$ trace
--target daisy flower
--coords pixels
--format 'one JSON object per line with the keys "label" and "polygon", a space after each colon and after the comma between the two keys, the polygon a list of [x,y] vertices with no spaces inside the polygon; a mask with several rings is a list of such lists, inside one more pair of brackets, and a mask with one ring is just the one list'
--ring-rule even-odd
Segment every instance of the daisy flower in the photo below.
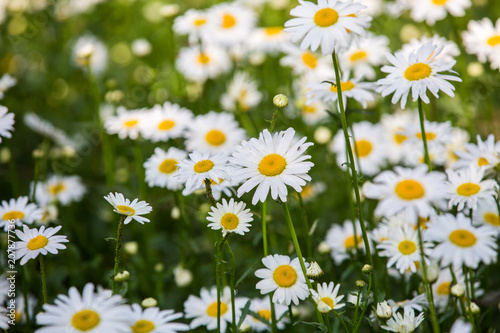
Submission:
{"label": "daisy flower", "polygon": [[13,125],[15,124],[14,117],[14,113],[8,113],[8,111],[7,107],[0,105],[0,144],[2,141],[2,137],[9,138],[13,137],[11,133],[14,129]]}
{"label": "daisy flower", "polygon": [[428,88],[437,99],[440,90],[452,97],[454,96],[454,86],[447,81],[457,81],[461,82],[461,78],[451,75],[445,75],[440,73],[446,71],[451,71],[456,61],[435,60],[442,51],[444,46],[437,47],[430,42],[423,45],[415,52],[406,57],[400,51],[393,55],[388,53],[386,56],[392,66],[382,66],[381,71],[389,74],[386,78],[378,80],[380,87],[376,90],[384,96],[394,93],[391,103],[395,104],[401,99],[401,109],[405,107],[408,96],[411,90],[413,102],[420,98],[424,102],[428,104],[430,101],[426,94]]}
{"label": "daisy flower", "polygon": [[408,299],[396,302],[395,301],[391,299],[387,301],[388,303],[391,307],[394,313],[398,311],[399,309],[403,309],[404,311],[411,310],[418,311],[422,311],[429,306],[425,293],[422,293],[417,295],[411,299]]}
{"label": "daisy flower", "polygon": [[162,141],[165,142],[171,139],[175,139],[183,136],[188,125],[192,121],[193,115],[191,111],[176,104],[166,102],[162,105],[155,105],[150,111],[145,114],[147,121],[139,122],[139,129],[142,136],[146,139],[156,142]]}
{"label": "daisy flower", "polygon": [[404,309],[404,316],[397,312],[394,312],[393,317],[387,321],[387,325],[382,325],[381,328],[392,332],[407,333],[414,332],[415,330],[421,323],[424,319],[424,314],[422,311],[415,319],[415,313],[413,309]]}
{"label": "daisy flower", "polygon": [[368,198],[381,200],[375,210],[375,215],[388,217],[404,210],[408,211],[412,219],[416,223],[418,216],[427,217],[434,213],[433,205],[441,208],[445,208],[445,174],[434,171],[428,173],[427,165],[421,165],[413,169],[399,167],[395,167],[393,172],[389,170],[384,171],[374,178],[374,183],[366,183],[364,187],[364,195]]}
{"label": "daisy flower", "polygon": [[32,203],[28,203],[28,196],[21,196],[16,199],[12,198],[8,202],[3,199],[0,207],[0,228],[3,227],[5,232],[9,227],[9,222],[14,219],[15,225],[19,227],[24,223],[31,224],[35,221],[41,219],[43,214],[43,210],[39,208],[36,204]]}
{"label": "daisy flower", "polygon": [[330,254],[332,258],[337,265],[341,264],[345,260],[350,258],[350,254],[354,252],[357,246],[360,251],[364,251],[364,244],[361,230],[359,225],[359,221],[356,221],[356,237],[355,235],[352,221],[346,220],[343,225],[333,224],[328,230],[326,234],[325,241],[331,250]]}
{"label": "daisy flower", "polygon": [[204,45],[202,49],[198,46],[187,47],[180,49],[176,62],[176,68],[186,79],[198,82],[204,82],[208,79],[213,79],[224,73],[228,72],[232,66],[229,56],[225,50],[217,46],[210,44]]}
{"label": "daisy flower", "polygon": [[271,54],[275,54],[282,51],[285,45],[290,42],[290,38],[289,34],[285,32],[283,26],[269,26],[267,27],[262,27],[254,29],[250,36],[248,40],[248,44],[251,49],[254,50]]}
{"label": "daisy flower", "polygon": [[99,75],[103,73],[107,66],[108,56],[108,52],[105,44],[98,39],[94,36],[89,35],[85,35],[78,38],[73,47],[72,55],[74,63],[81,67],[87,67],[87,62],[93,74]]}
{"label": "daisy flower", "polygon": [[456,151],[465,151],[465,145],[469,142],[470,138],[469,134],[466,130],[459,128],[453,128],[452,136],[450,141],[445,145],[446,153],[446,159],[445,168],[451,168],[458,162],[459,158],[456,153]]}
{"label": "daisy flower", "polygon": [[68,296],[64,295],[58,295],[55,301],[55,305],[49,304],[43,304],[43,311],[36,315],[36,320],[37,324],[45,327],[37,329],[34,333],[64,333],[69,331],[73,332],[104,333],[116,332],[117,333],[126,333],[130,332],[129,319],[129,306],[124,304],[124,299],[119,295],[112,295],[110,291],[95,293],[93,284],[87,282],[81,295],[74,286],[69,289]]}
{"label": "daisy flower", "polygon": [[[235,192],[234,186],[240,185],[238,183],[233,181],[233,179],[225,179],[219,178],[219,183],[217,183],[211,179],[209,179],[210,181],[213,196],[216,201],[220,200],[223,194],[228,197],[232,197]],[[205,189],[205,184],[203,183],[200,187],[191,189],[188,191],[186,187],[182,192],[183,196],[188,196],[193,193],[201,190]],[[234,169],[228,164],[226,174],[231,175]],[[202,194],[205,191],[201,191]]]}
{"label": "daisy flower", "polygon": [[197,116],[189,125],[186,134],[186,150],[191,151],[210,152],[214,154],[219,153],[230,154],[239,143],[246,137],[245,132],[239,125],[235,119],[233,114],[225,112],[219,113],[212,111],[206,114]]}
{"label": "daisy flower", "polygon": [[321,303],[326,304],[330,311],[337,310],[345,306],[345,303],[339,303],[344,297],[344,295],[337,296],[340,286],[340,284],[335,285],[333,282],[328,283],[324,282],[321,284],[318,283],[317,287],[317,291],[312,289],[310,290],[312,299],[316,302],[317,306]]}
{"label": "daisy flower", "polygon": [[188,35],[189,43],[193,44],[200,40],[203,35],[203,31],[206,30],[209,21],[211,16],[205,11],[193,9],[188,9],[183,15],[176,17],[174,21],[173,28],[174,32],[180,35]]}
{"label": "daisy flower", "polygon": [[17,79],[14,78],[8,74],[4,74],[0,79],[0,100],[4,98],[4,93],[9,89],[17,84]]}
{"label": "daisy flower", "polygon": [[410,2],[412,19],[418,22],[426,21],[426,23],[432,26],[437,21],[444,19],[448,13],[452,16],[461,17],[465,15],[465,10],[471,6],[471,0],[420,0],[418,1]]}
{"label": "daisy flower", "polygon": [[23,224],[23,231],[17,229],[15,232],[20,241],[15,242],[16,255],[15,260],[21,259],[21,265],[24,265],[28,260],[36,258],[39,254],[45,255],[48,253],[57,254],[59,250],[67,248],[63,243],[68,242],[66,236],[55,235],[63,226],[58,226],[54,228],[47,228],[46,230],[44,225],[39,230],[35,228],[31,229],[27,226]]}
{"label": "daisy flower", "polygon": [[[256,332],[260,332],[269,331],[272,319],[271,318],[271,302],[268,296],[263,298],[255,298],[251,299],[250,310],[258,315],[262,318],[257,318],[250,315],[246,316],[245,322]],[[288,322],[288,318],[284,314],[288,311],[288,307],[280,304],[274,304],[275,316],[277,320],[277,328],[282,331],[285,327],[285,323]],[[263,318],[267,323],[262,322]]]}
{"label": "daisy flower", "polygon": [[122,139],[129,138],[133,140],[138,139],[140,132],[140,124],[144,119],[145,113],[145,109],[137,110],[127,110],[123,107],[118,107],[116,116],[110,116],[106,117],[104,125],[106,129],[108,134],[118,134],[119,138]]}
{"label": "daisy flower", "polygon": [[35,195],[37,202],[44,206],[53,203],[59,203],[63,206],[67,206],[71,203],[81,201],[86,192],[86,188],[82,183],[80,176],[73,176],[51,175],[45,182],[38,182]]}
{"label": "daisy flower", "polygon": [[211,222],[206,226],[214,230],[222,229],[222,234],[224,238],[229,233],[236,233],[242,235],[249,231],[249,227],[253,219],[250,209],[245,209],[246,207],[245,202],[235,202],[232,197],[228,203],[225,199],[222,199],[222,204],[217,203],[217,207],[211,207],[212,211],[207,213],[211,216],[206,219]]}
{"label": "daisy flower", "polygon": [[141,333],[145,332],[150,333],[175,333],[179,331],[189,331],[189,326],[182,323],[172,322],[172,321],[183,317],[183,313],[174,313],[174,310],[161,310],[157,307],[151,307],[143,310],[139,304],[132,304],[128,313],[128,323],[133,333],[139,332]]}
{"label": "daisy flower", "polygon": [[[424,120],[424,124],[427,143],[429,147],[441,146],[442,148],[451,141],[453,133],[453,128],[450,121],[442,122],[433,122]],[[423,138],[418,120],[415,116],[414,122],[408,122],[404,128],[399,133],[407,138],[403,144],[413,144],[410,150],[412,150],[423,147]]]}
{"label": "daisy flower", "polygon": [[490,61],[492,69],[500,69],[500,17],[496,22],[494,26],[491,20],[487,18],[484,18],[480,21],[469,21],[467,31],[462,32],[463,43],[464,43],[466,50],[469,54],[476,54],[480,62],[484,63],[487,59]]}
{"label": "daisy flower", "polygon": [[206,39],[213,42],[228,46],[243,42],[247,40],[254,28],[257,18],[255,12],[247,8],[236,3],[226,3],[222,4],[216,5],[209,9],[208,15],[212,17],[206,31]]}
{"label": "daisy flower", "polygon": [[[449,267],[441,270],[435,283],[432,284],[433,294],[434,298],[433,299],[436,307],[444,311],[449,301],[450,292],[450,288],[453,284],[453,279]],[[461,269],[454,272],[456,279],[455,283],[458,283],[464,285],[465,283],[462,273]]]}
{"label": "daisy flower", "polygon": [[125,218],[124,225],[130,223],[133,219],[142,224],[145,222],[150,222],[150,220],[140,215],[147,214],[151,212],[152,208],[149,204],[144,201],[138,201],[137,197],[131,203],[129,199],[124,197],[122,193],[114,192],[116,193],[109,193],[108,196],[104,196],[104,199],[110,203],[114,208],[114,212],[127,217]]}
{"label": "daisy flower", "polygon": [[430,256],[441,261],[442,268],[451,264],[455,269],[459,269],[464,264],[469,267],[475,269],[481,261],[487,265],[496,261],[497,255],[496,232],[490,228],[484,226],[476,227],[472,225],[470,219],[461,213],[455,217],[450,214],[446,214],[438,216],[434,216],[424,233],[425,240],[437,242]]}
{"label": "daisy flower", "polygon": [[266,268],[258,269],[254,275],[262,280],[257,283],[256,288],[260,290],[261,294],[267,294],[274,291],[272,299],[273,303],[289,306],[292,302],[297,306],[300,300],[305,300],[309,295],[309,293],[305,278],[302,272],[298,258],[291,260],[289,256],[275,254],[262,258],[262,262]]}
{"label": "daisy flower", "polygon": [[310,126],[314,126],[329,118],[329,114],[326,112],[327,106],[321,101],[318,100],[313,102],[308,105],[305,104],[305,101],[296,102],[296,106],[299,112],[301,117],[305,124]]}
{"label": "daisy flower", "polygon": [[454,169],[468,168],[471,166],[478,167],[482,167],[488,170],[497,166],[500,162],[500,144],[495,142],[495,136],[491,133],[484,142],[478,134],[477,139],[477,144],[471,143],[465,144],[464,149],[455,151],[455,153],[458,157],[458,161],[453,166]]}
{"label": "daisy flower", "polygon": [[[194,329],[200,326],[206,326],[208,330],[213,330],[217,328],[217,290],[215,286],[209,290],[202,288],[200,292],[200,298],[191,294],[184,303],[184,308],[185,318],[189,319],[193,318],[189,326]],[[220,304],[221,332],[225,332],[228,324],[232,322],[231,297],[231,291],[228,285],[221,292]],[[236,298],[236,320],[238,321],[240,314],[240,310],[245,305],[246,300],[242,298]]]}
{"label": "daisy flower", "polygon": [[285,55],[280,60],[280,65],[291,67],[294,74],[299,75],[304,75],[317,81],[325,80],[334,76],[334,69],[330,58],[325,56],[321,56],[314,52],[307,50],[302,50],[294,44],[286,44],[283,49]]}
{"label": "daisy flower", "polygon": [[430,42],[435,45],[442,45],[443,49],[440,53],[434,60],[442,59],[446,61],[454,61],[455,57],[460,56],[460,51],[456,43],[450,41],[445,38],[436,34],[431,37],[425,36],[421,36],[420,39],[412,38],[409,43],[403,45],[401,50],[404,56],[408,57],[411,53],[416,51],[425,44]]}
{"label": "daisy flower", "polygon": [[[377,249],[381,250],[378,255],[391,258],[387,261],[387,268],[391,268],[394,264],[401,274],[408,270],[414,273],[417,272],[417,267],[415,263],[421,261],[420,253],[420,249],[417,232],[414,227],[406,225],[406,226],[399,228],[390,230],[388,234],[388,239],[377,246]],[[431,245],[430,243],[424,242],[423,245],[423,251],[425,255],[428,255]]]}
{"label": "daisy flower", "polygon": [[233,155],[231,162],[242,167],[241,169],[235,171],[233,175],[234,180],[243,183],[237,191],[238,197],[251,190],[257,187],[251,203],[254,205],[259,201],[264,202],[270,190],[271,196],[275,201],[279,196],[281,201],[286,202],[288,191],[286,185],[293,187],[297,192],[301,192],[302,188],[311,178],[307,173],[313,165],[313,163],[305,160],[311,159],[309,155],[303,155],[306,149],[314,143],[306,143],[306,136],[296,142],[295,135],[295,131],[292,127],[273,135],[266,129],[259,134],[259,139],[253,138],[248,141],[242,141],[241,146],[237,146]]}
{"label": "daisy flower", "polygon": [[449,180],[447,183],[447,193],[450,199],[449,204],[450,209],[457,204],[457,210],[469,209],[476,210],[477,208],[478,202],[495,202],[496,192],[500,188],[494,179],[483,180],[485,171],[484,168],[477,168],[472,166],[468,169],[463,169],[456,172],[450,169],[446,170]]}
{"label": "daisy flower", "polygon": [[201,153],[199,151],[195,151],[189,154],[189,158],[183,160],[178,164],[179,170],[176,176],[178,181],[184,183],[187,191],[191,191],[201,188],[205,179],[209,179],[219,184],[221,180],[227,180],[231,178],[228,173],[227,158],[223,152],[212,156],[209,152]]}
{"label": "daisy flower", "polygon": [[301,40],[300,48],[304,50],[309,48],[315,52],[321,44],[321,51],[324,55],[328,55],[340,49],[348,46],[350,38],[347,30],[362,35],[367,24],[355,15],[359,13],[359,11],[367,7],[360,4],[353,4],[351,0],[346,1],[330,0],[321,0],[316,4],[307,1],[299,0],[299,5],[290,11],[290,15],[296,17],[285,22],[285,31],[295,33],[292,37],[292,42],[297,42]]}
{"label": "daisy flower", "polygon": [[498,233],[500,233],[500,222],[499,213],[496,201],[489,202],[487,201],[479,201],[477,209],[473,209],[473,218],[474,224],[484,225],[489,227],[493,229]]}
{"label": "daisy flower", "polygon": [[451,327],[449,333],[471,333],[473,330],[473,326],[470,322],[466,321],[463,319],[460,318],[456,320],[455,321]]}
{"label": "daisy flower", "polygon": [[177,180],[175,176],[178,174],[178,164],[187,157],[187,153],[174,147],[170,147],[166,152],[158,147],[154,149],[154,153],[144,164],[146,181],[150,187],[157,186],[169,189],[174,191],[179,190],[183,187],[183,184]]}
{"label": "daisy flower", "polygon": [[416,112],[410,111],[399,110],[392,114],[383,114],[380,122],[384,130],[387,134],[390,154],[387,155],[388,160],[393,164],[398,164],[404,161],[405,154],[409,146],[404,144],[408,139],[408,136],[404,135],[403,132],[405,128],[409,123],[418,122],[418,115]]}
{"label": "daisy flower", "polygon": [[246,72],[237,72],[227,86],[227,92],[221,96],[221,104],[224,109],[234,112],[239,111],[245,112],[259,104],[262,99],[262,93],[259,92],[257,86],[257,82],[252,80]]}

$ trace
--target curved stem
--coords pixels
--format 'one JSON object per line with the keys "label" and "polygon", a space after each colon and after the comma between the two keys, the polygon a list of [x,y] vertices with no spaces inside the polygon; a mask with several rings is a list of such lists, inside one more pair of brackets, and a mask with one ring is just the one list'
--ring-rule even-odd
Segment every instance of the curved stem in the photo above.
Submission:
{"label": "curved stem", "polygon": [[349,333],[349,330],[344,320],[343,319],[337,312],[333,311],[333,312],[340,320],[342,325],[347,333]]}
{"label": "curved stem", "polygon": [[211,205],[215,207],[216,205],[216,201],[213,196],[211,185],[211,182],[208,178],[204,180],[206,191],[207,197]]}
{"label": "curved stem", "polygon": [[428,149],[427,141],[424,123],[425,118],[422,105],[422,101],[420,97],[418,99],[418,106],[420,125],[422,138],[424,150],[424,155],[425,163],[426,163],[428,167],[428,171],[431,171],[432,168],[431,165]]}
{"label": "curved stem", "polygon": [[306,240],[306,250],[307,256],[312,256],[312,249],[311,238],[308,220],[306,207],[303,200],[302,196],[300,192],[296,192],[298,196],[301,209],[301,214],[304,225]]}
{"label": "curved stem", "polygon": [[368,307],[369,296],[371,291],[371,289],[374,279],[371,273],[369,276],[369,282],[367,292],[366,299],[364,303],[362,312],[358,322],[356,324],[356,320],[354,320],[354,322],[356,325],[353,331],[353,333],[355,333],[358,331],[362,321],[364,315]]}
{"label": "curved stem", "polygon": [[[39,254],[40,267],[42,284],[43,304],[46,304],[47,302],[47,290],[46,279],[45,266],[44,262],[43,255]],[[26,302],[25,306],[28,307],[28,305]]]}
{"label": "curved stem", "polygon": [[125,215],[121,215],[120,218],[118,225],[117,231],[117,235],[115,253],[115,262],[112,281],[112,293],[115,294],[117,293],[116,286],[117,288],[117,283],[115,280],[115,278],[118,272],[119,265],[121,261],[121,250],[123,238],[123,228],[126,217]]}

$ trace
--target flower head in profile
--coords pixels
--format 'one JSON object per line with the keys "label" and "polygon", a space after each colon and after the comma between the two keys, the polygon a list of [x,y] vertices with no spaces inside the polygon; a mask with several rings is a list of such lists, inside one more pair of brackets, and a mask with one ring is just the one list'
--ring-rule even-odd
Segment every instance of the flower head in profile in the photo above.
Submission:
{"label": "flower head in profile", "polygon": [[108,196],[104,196],[104,199],[110,203],[114,208],[114,212],[126,216],[123,224],[128,224],[133,219],[142,224],[145,222],[150,222],[150,220],[140,215],[147,214],[151,212],[152,208],[149,204],[144,201],[139,202],[137,198],[132,201],[124,197],[122,193],[114,192],[116,193],[109,193]]}
{"label": "flower head in profile", "polygon": [[2,137],[9,138],[13,137],[11,133],[14,129],[13,124],[14,126],[14,113],[8,113],[8,111],[7,107],[0,105],[0,144],[2,141]]}
{"label": "flower head in profile", "polygon": [[236,233],[242,235],[247,231],[248,233],[250,224],[253,220],[252,214],[250,213],[250,209],[245,209],[246,206],[244,202],[235,202],[232,197],[228,203],[225,199],[222,199],[222,204],[217,203],[217,207],[211,207],[212,211],[207,214],[211,215],[206,219],[211,222],[207,226],[214,230],[222,229],[223,238],[229,233]]}
{"label": "flower head in profile", "polygon": [[250,191],[257,186],[252,202],[255,205],[258,201],[265,202],[270,190],[272,199],[280,198],[283,202],[287,201],[287,197],[288,191],[286,185],[293,187],[297,192],[301,192],[302,188],[311,178],[307,173],[313,165],[313,162],[305,161],[311,157],[308,155],[303,155],[308,147],[314,143],[306,143],[306,136],[297,141],[295,138],[295,131],[292,127],[273,135],[266,129],[260,134],[258,139],[253,138],[248,141],[242,141],[241,146],[237,146],[230,161],[243,168],[235,171],[233,175],[233,180],[239,182],[244,182],[239,188],[237,192],[238,196]]}
{"label": "flower head in profile", "polygon": [[304,50],[308,48],[315,52],[321,45],[321,51],[324,55],[331,54],[335,51],[348,46],[350,40],[349,31],[359,34],[363,34],[367,23],[356,16],[365,6],[358,3],[353,4],[352,0],[345,1],[333,0],[319,0],[318,5],[308,1],[299,0],[299,5],[291,10],[290,15],[296,17],[289,20],[285,23],[285,31],[295,33],[292,37],[293,42],[301,41],[300,47]]}
{"label": "flower head in profile", "polygon": [[139,304],[132,304],[129,312],[128,313],[129,324],[132,332],[163,333],[175,333],[179,331],[189,331],[189,326],[182,323],[172,322],[172,321],[183,317],[183,313],[174,313],[174,310],[161,310],[157,307],[150,307],[143,310]]}
{"label": "flower head in profile", "polygon": [[398,312],[394,312],[393,317],[388,320],[387,324],[380,327],[388,331],[402,333],[410,333],[415,331],[415,330],[421,323],[424,319],[424,312],[420,313],[416,318],[414,309],[409,309],[405,308],[403,316]]}
{"label": "flower head in profile", "polygon": [[394,55],[390,54],[385,55],[392,65],[383,66],[381,70],[386,73],[389,73],[387,77],[378,81],[379,87],[377,91],[384,96],[394,93],[391,102],[394,104],[401,100],[401,109],[405,107],[408,95],[411,93],[414,102],[419,98],[425,103],[431,103],[426,93],[428,89],[437,99],[439,90],[452,97],[454,96],[454,86],[447,81],[462,81],[459,77],[452,75],[441,74],[441,72],[452,71],[451,69],[456,62],[443,60],[444,59],[435,60],[442,51],[444,46],[437,46],[429,42],[420,47],[419,49],[405,57],[402,52],[398,52]]}
{"label": "flower head in profile", "polygon": [[24,265],[28,260],[36,258],[39,254],[44,255],[48,253],[57,254],[59,250],[67,248],[63,243],[68,242],[66,236],[58,235],[54,235],[63,227],[59,226],[52,228],[47,228],[46,230],[44,225],[39,230],[35,228],[31,229],[28,226],[24,225],[22,230],[16,230],[16,235],[21,240],[15,243],[16,253],[16,260],[21,259],[21,265]]}
{"label": "flower head in profile", "polygon": [[29,200],[27,196],[23,196],[16,199],[12,198],[8,201],[2,200],[0,208],[0,227],[4,227],[4,231],[7,231],[9,221],[14,220],[16,226],[20,226],[24,223],[25,224],[31,224],[35,221],[42,219],[43,214],[43,210],[39,208],[36,204],[32,203],[28,203]]}
{"label": "flower head in profile", "polygon": [[316,303],[319,307],[320,302],[324,303],[327,307],[329,311],[336,310],[344,307],[345,303],[339,303],[344,297],[344,295],[337,296],[340,286],[340,284],[335,285],[333,282],[327,283],[325,282],[317,285],[317,290],[310,290],[312,298]]}

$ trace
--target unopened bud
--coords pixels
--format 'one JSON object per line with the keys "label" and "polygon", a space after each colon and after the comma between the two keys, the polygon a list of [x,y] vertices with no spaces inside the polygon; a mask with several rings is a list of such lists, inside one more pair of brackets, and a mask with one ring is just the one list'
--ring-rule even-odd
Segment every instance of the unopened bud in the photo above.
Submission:
{"label": "unopened bud", "polygon": [[470,307],[467,309],[469,313],[473,314],[474,315],[478,315],[480,313],[480,309],[478,305],[476,303],[472,302],[470,303]]}
{"label": "unopened bud", "polygon": [[324,274],[320,266],[319,266],[316,261],[312,262],[306,272],[306,276],[310,279],[316,280],[318,279]]}
{"label": "unopened bud", "polygon": [[454,284],[450,289],[450,293],[455,296],[457,297],[461,297],[463,296],[465,291],[464,290],[464,286],[460,284]]}
{"label": "unopened bud", "polygon": [[241,332],[249,332],[251,330],[251,326],[250,325],[246,323],[242,323],[238,331]]}
{"label": "unopened bud", "polygon": [[135,241],[129,241],[131,242],[126,242],[124,245],[124,250],[127,254],[131,255],[135,255],[138,251],[138,243]]}
{"label": "unopened bud", "polygon": [[117,273],[114,278],[115,281],[118,282],[122,282],[127,281],[130,277],[130,273],[126,270],[120,273]]}
{"label": "unopened bud", "polygon": [[362,280],[357,280],[356,282],[356,286],[360,288],[363,288],[366,284],[366,282]]}
{"label": "unopened bud", "polygon": [[174,270],[174,276],[175,282],[178,287],[185,287],[191,284],[192,280],[193,280],[193,276],[190,270],[186,269],[179,265]]}
{"label": "unopened bud", "polygon": [[365,264],[362,269],[362,272],[365,274],[371,274],[373,271],[373,267],[371,265],[367,264]]}
{"label": "unopened bud", "polygon": [[[426,270],[427,274],[427,278],[428,282],[432,284],[433,283],[436,281],[439,275],[440,271],[440,269],[436,262],[432,262],[432,263],[428,265]],[[421,272],[423,275],[423,271],[421,270],[418,271]]]}
{"label": "unopened bud", "polygon": [[157,300],[151,297],[144,299],[141,303],[142,307],[147,308],[151,307],[155,307],[157,304]]}
{"label": "unopened bud", "polygon": [[275,95],[273,99],[273,103],[276,107],[281,108],[283,108],[287,106],[288,104],[288,98],[286,95],[282,94],[277,94],[279,95]]}
{"label": "unopened bud", "polygon": [[377,304],[376,313],[377,317],[384,320],[391,318],[393,313],[392,307],[388,305],[386,301],[384,301],[382,302]]}
{"label": "unopened bud", "polygon": [[323,241],[318,246],[318,252],[321,254],[329,254],[331,250],[330,246],[327,243]]}
{"label": "unopened bud", "polygon": [[171,216],[174,220],[178,220],[179,219],[181,215],[180,210],[178,207],[173,207],[171,211]]}

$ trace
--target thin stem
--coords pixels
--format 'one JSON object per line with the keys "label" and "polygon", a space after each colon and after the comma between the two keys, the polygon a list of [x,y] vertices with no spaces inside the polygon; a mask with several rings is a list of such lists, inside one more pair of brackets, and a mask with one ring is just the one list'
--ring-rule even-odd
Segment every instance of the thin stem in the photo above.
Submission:
{"label": "thin stem", "polygon": [[216,205],[216,201],[213,196],[211,185],[211,181],[208,178],[204,180],[204,184],[205,183],[207,197],[211,205],[215,207]]}
{"label": "thin stem", "polygon": [[306,207],[303,200],[302,196],[300,192],[297,192],[299,203],[301,210],[302,222],[303,220],[304,225],[306,241],[306,250],[307,256],[312,256],[312,249],[311,238],[308,220]]}
{"label": "thin stem", "polygon": [[289,314],[290,318],[291,330],[293,332],[295,332],[294,322],[294,318],[292,308],[292,304],[289,304],[288,309],[289,307]]}
{"label": "thin stem", "polygon": [[[365,313],[367,308],[368,308],[368,302],[370,297],[369,297],[374,280],[373,276],[371,273],[369,276],[369,282],[367,291],[367,295],[363,306],[363,310],[361,314],[360,318],[355,327],[353,331],[353,333],[355,333],[358,331]],[[353,322],[356,323],[356,320]]]}
{"label": "thin stem", "polygon": [[356,323],[357,321],[358,312],[361,294],[362,292],[362,288],[360,287],[358,287],[358,291],[356,303],[355,307],[355,311],[354,316],[353,323]]}
{"label": "thin stem", "polygon": [[272,302],[273,293],[271,293],[270,292],[269,297],[271,308],[271,323],[272,333],[274,333],[278,332],[277,327],[277,321],[275,311],[275,307],[273,301]]}
{"label": "thin stem", "polygon": [[326,323],[326,328],[327,326],[328,333],[332,333],[332,327],[331,329],[330,319],[327,317],[329,316],[323,315],[325,323]]}
{"label": "thin stem", "polygon": [[269,127],[269,132],[272,132],[276,123],[278,114],[280,112],[281,108],[277,108],[273,115],[270,126]]}
{"label": "thin stem", "polygon": [[117,288],[117,283],[115,279],[116,276],[118,272],[119,265],[121,261],[121,252],[123,237],[123,230],[124,222],[126,218],[126,215],[121,215],[120,218],[118,225],[117,231],[117,235],[115,253],[115,262],[112,281],[112,293],[115,294],[117,293],[116,286]]}
{"label": "thin stem", "polygon": [[[43,255],[40,254],[39,256],[40,268],[42,284],[43,304],[46,304],[47,302],[47,290],[46,279],[45,266],[44,262]],[[25,306],[28,307],[28,305],[26,302]]]}
{"label": "thin stem", "polygon": [[26,317],[26,329],[27,327],[29,333],[33,331],[31,324],[31,319],[29,311],[30,311],[29,306],[27,306],[28,302],[28,288],[29,282],[28,275],[28,271],[26,266],[22,266],[23,272],[22,279],[23,277],[22,286],[23,296],[25,305],[24,309]]}
{"label": "thin stem", "polygon": [[[332,55],[332,59],[336,77],[336,83],[338,98],[339,110],[341,117],[343,131],[345,140],[346,148],[347,149],[350,162],[350,166],[352,173],[352,177],[354,188],[358,217],[359,220],[366,253],[370,265],[375,268],[372,257],[363,214],[361,205],[361,201],[358,184],[358,180],[352,147],[350,142],[347,123],[343,101],[341,85],[340,72],[335,52]],[[373,279],[374,288],[374,297],[375,303],[378,303],[378,299],[375,284],[376,279]]]}
{"label": "thin stem", "polygon": [[470,279],[468,276],[468,270],[466,265],[463,265],[462,267],[464,278],[465,276],[465,281],[466,293],[465,293],[468,311],[469,313],[469,319],[473,329],[471,330],[476,333],[476,330],[474,316],[471,311],[471,291],[470,287],[471,283]]}
{"label": "thin stem", "polygon": [[231,297],[232,317],[232,331],[235,333],[237,332],[236,312],[235,297],[235,261],[234,254],[229,244],[228,240],[227,239],[226,243],[228,251],[231,261],[230,260],[231,272],[230,285],[231,293]]}
{"label": "thin stem", "polygon": [[345,322],[341,316],[335,311],[332,312],[338,317],[341,322],[342,325],[347,333],[349,333],[349,330]]}
{"label": "thin stem", "polygon": [[424,150],[424,155],[425,163],[427,164],[429,172],[432,169],[429,155],[427,141],[424,123],[425,118],[422,105],[422,101],[420,97],[418,99],[418,106],[420,125],[422,138]]}
{"label": "thin stem", "polygon": [[146,199],[146,195],[147,191],[145,180],[145,176],[143,164],[143,159],[142,150],[140,144],[139,139],[135,139],[137,140],[132,140],[134,141],[133,148],[134,156],[136,167],[136,171],[138,180],[139,194],[142,199]]}
{"label": "thin stem", "polygon": [[267,201],[265,201],[261,203],[261,214],[262,228],[263,244],[263,248],[264,256],[265,258],[268,254],[268,249],[267,230],[267,221],[266,217],[267,213]]}
{"label": "thin stem", "polygon": [[216,244],[216,272],[217,294],[217,332],[220,333],[221,329],[220,330],[221,324],[221,307],[220,309],[221,303],[221,283],[222,271],[221,267],[222,257],[222,251],[225,243],[227,239],[230,234],[228,233],[222,240],[217,243]]}

